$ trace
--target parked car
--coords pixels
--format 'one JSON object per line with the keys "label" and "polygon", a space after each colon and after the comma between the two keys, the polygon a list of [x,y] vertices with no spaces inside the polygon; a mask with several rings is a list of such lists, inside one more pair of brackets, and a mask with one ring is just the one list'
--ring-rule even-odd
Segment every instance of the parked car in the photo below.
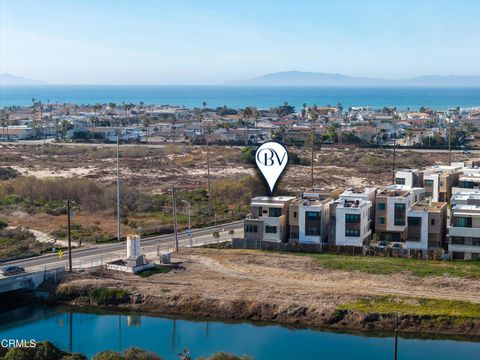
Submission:
{"label": "parked car", "polygon": [[464,154],[469,154],[472,152],[470,150],[466,149],[465,149],[461,152]]}
{"label": "parked car", "polygon": [[393,250],[402,250],[404,247],[403,243],[399,242],[391,242],[390,244],[389,242],[389,247]]}
{"label": "parked car", "polygon": [[13,265],[9,266],[6,266],[2,268],[0,268],[0,274],[4,276],[8,276],[20,274],[25,272],[25,269],[21,267]]}
{"label": "parked car", "polygon": [[381,249],[383,249],[387,248],[388,244],[388,242],[383,240],[381,241],[379,241],[377,247]]}

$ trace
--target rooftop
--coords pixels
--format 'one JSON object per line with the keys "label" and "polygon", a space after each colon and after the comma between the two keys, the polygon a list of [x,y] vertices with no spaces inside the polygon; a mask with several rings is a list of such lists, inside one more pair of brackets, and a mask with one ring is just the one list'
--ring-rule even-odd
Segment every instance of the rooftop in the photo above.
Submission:
{"label": "rooftop", "polygon": [[251,204],[254,205],[282,205],[295,199],[295,197],[287,196],[273,196],[275,197],[267,196],[257,196],[251,200]]}

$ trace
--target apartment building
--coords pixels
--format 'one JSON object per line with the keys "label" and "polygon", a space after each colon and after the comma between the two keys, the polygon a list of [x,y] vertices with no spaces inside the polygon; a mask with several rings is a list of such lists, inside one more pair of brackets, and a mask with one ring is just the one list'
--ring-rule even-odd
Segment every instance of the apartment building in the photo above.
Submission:
{"label": "apartment building", "polygon": [[382,240],[399,241],[405,241],[407,238],[407,210],[415,203],[424,199],[424,188],[413,188],[409,189],[401,185],[391,185],[383,188],[377,191],[376,197],[375,220],[375,230]]}
{"label": "apartment building", "polygon": [[408,188],[421,187],[423,186],[423,173],[419,170],[404,169],[402,170],[398,170],[395,175],[395,184],[398,185],[404,186]]}
{"label": "apartment building", "polygon": [[284,196],[271,197],[267,196],[260,196],[252,199],[250,216],[245,219],[244,224],[245,239],[250,240],[280,242],[286,242],[289,234],[288,222],[289,212],[289,204],[295,199],[294,197]]}
{"label": "apartment building", "polygon": [[423,176],[423,186],[425,189],[425,197],[430,198],[432,202],[449,202],[452,195],[452,189],[458,185],[460,175],[462,174],[461,167],[457,165],[453,165],[451,166],[434,166],[424,171]]}
{"label": "apartment building", "polygon": [[334,220],[335,218],[335,245],[344,246],[355,246],[360,247],[364,245],[368,245],[370,241],[372,232],[370,215],[372,206],[372,202],[368,200],[349,200],[345,198],[341,198],[336,201]]}
{"label": "apartment building", "polygon": [[460,200],[460,202],[471,202],[474,204],[468,204],[460,203],[453,206],[451,210],[450,221],[450,226],[448,226],[448,240],[449,242],[448,249],[453,259],[472,260],[480,260],[480,205],[478,202],[478,194],[473,194],[471,199],[469,194],[464,194]]}
{"label": "apartment building", "polygon": [[464,169],[463,174],[459,175],[458,187],[454,187],[452,190],[452,194],[459,193],[464,193],[475,192],[480,190],[480,169],[476,168],[471,169]]}
{"label": "apartment building", "polygon": [[450,201],[452,205],[480,205],[480,190],[477,190],[473,192],[462,192],[454,194],[452,196]]}
{"label": "apartment building", "polygon": [[445,202],[440,202],[424,203],[426,202],[413,204],[407,212],[407,233],[406,246],[408,249],[423,250],[429,250],[442,249],[445,245],[447,218],[447,212],[448,204]]}
{"label": "apartment building", "polygon": [[330,205],[343,189],[339,189],[332,191],[313,189],[304,192],[300,198],[293,201],[289,206],[289,218],[290,232],[289,241],[304,244],[319,244],[328,242],[328,230],[330,214]]}
{"label": "apartment building", "polygon": [[329,238],[329,242],[336,245],[343,246],[347,245],[352,246],[361,246],[369,244],[372,232],[372,226],[374,219],[374,207],[376,191],[378,189],[371,187],[366,187],[362,188],[349,188],[339,195],[338,199],[330,204]]}

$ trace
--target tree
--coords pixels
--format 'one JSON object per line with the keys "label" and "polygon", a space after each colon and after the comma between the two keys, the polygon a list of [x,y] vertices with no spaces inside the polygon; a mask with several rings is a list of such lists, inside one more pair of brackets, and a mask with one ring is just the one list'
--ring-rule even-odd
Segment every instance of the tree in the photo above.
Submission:
{"label": "tree", "polygon": [[204,101],[202,102],[203,110],[205,110],[206,109],[207,103],[208,102]]}
{"label": "tree", "polygon": [[414,134],[413,129],[409,128],[408,129],[406,133],[406,136],[409,142],[409,146],[412,146],[412,139]]}
{"label": "tree", "polygon": [[249,107],[247,107],[241,111],[242,115],[245,121],[246,126],[245,127],[244,138],[245,142],[245,146],[248,146],[249,140],[249,130],[248,132],[249,124],[249,117],[250,119],[253,115],[253,108]]}
{"label": "tree", "polygon": [[340,112],[341,114],[343,110],[343,107],[341,103],[339,102],[338,102],[336,107],[337,107]]}
{"label": "tree", "polygon": [[147,144],[148,142],[148,134],[150,123],[150,118],[147,116],[143,118],[143,122],[142,124],[145,129],[146,133],[145,139]]}
{"label": "tree", "polygon": [[0,117],[1,125],[3,129],[3,136],[5,136],[5,127],[7,130],[6,134],[9,139],[8,132],[8,126],[9,114],[4,110],[2,110],[1,113]]}

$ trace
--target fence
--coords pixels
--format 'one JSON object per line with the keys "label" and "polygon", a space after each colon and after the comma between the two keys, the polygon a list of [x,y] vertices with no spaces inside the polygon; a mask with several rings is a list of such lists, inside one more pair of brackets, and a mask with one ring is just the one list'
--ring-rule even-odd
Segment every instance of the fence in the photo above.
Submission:
{"label": "fence", "polygon": [[[106,265],[107,263],[126,258],[126,247],[125,250],[98,255],[94,255],[73,260],[72,263],[72,268],[76,270],[85,269]],[[179,248],[194,247],[215,243],[229,241],[231,237],[228,230],[219,233],[220,237],[216,238],[211,235],[207,235],[198,237],[192,237],[192,239],[184,238],[186,239],[179,239]],[[147,259],[152,259],[159,258],[162,253],[175,251],[172,244],[156,244],[152,245],[141,246],[141,253],[146,256]]]}
{"label": "fence", "polygon": [[392,257],[437,260],[442,260],[444,257],[443,250],[426,250],[404,249],[381,248],[372,246],[354,247],[356,246],[341,246],[329,244],[310,244],[288,243],[273,242],[257,240],[249,240],[241,238],[234,238],[231,246],[235,249],[252,249],[277,251],[296,252],[320,253],[352,255],[367,256]]}

